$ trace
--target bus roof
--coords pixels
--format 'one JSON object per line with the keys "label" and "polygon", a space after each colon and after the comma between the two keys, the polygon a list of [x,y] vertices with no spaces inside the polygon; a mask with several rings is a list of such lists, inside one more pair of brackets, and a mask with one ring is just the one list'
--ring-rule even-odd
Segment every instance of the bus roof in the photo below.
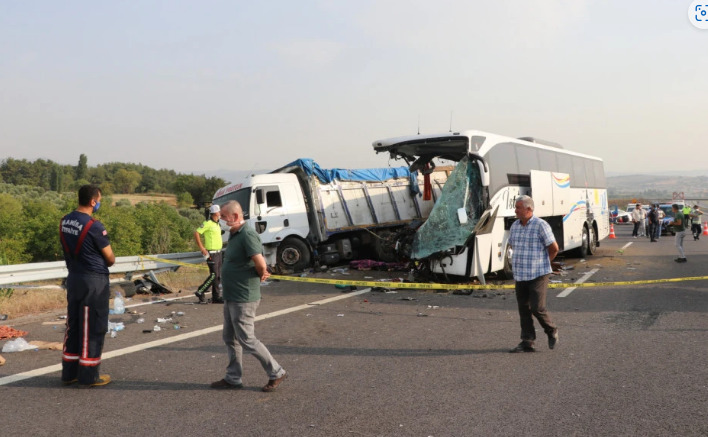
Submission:
{"label": "bus roof", "polygon": [[536,139],[531,137],[513,138],[476,130],[467,130],[456,132],[448,132],[436,134],[414,135],[388,138],[374,141],[372,145],[376,153],[386,152],[411,159],[421,156],[438,157],[451,160],[458,161],[468,153],[475,153],[479,155],[484,155],[497,144],[511,142],[527,145],[560,153],[579,156],[595,160],[601,160],[601,158],[567,150],[558,144]]}

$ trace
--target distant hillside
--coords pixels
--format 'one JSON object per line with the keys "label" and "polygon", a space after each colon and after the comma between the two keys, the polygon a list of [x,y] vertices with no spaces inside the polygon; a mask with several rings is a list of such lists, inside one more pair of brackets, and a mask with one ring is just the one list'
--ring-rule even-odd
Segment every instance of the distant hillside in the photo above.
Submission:
{"label": "distant hillside", "polygon": [[704,175],[700,176],[674,176],[652,175],[624,175],[622,176],[612,176],[607,178],[608,195],[610,199],[615,198],[625,198],[638,197],[659,200],[667,200],[671,199],[674,192],[678,193],[683,192],[686,199],[708,199],[708,176]]}

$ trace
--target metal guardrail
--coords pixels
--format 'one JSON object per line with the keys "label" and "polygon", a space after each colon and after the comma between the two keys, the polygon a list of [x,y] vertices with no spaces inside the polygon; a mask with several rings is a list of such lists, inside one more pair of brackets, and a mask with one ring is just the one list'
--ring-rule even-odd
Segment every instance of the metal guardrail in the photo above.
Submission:
{"label": "metal guardrail", "polygon": [[[64,260],[55,262],[47,262],[0,266],[0,286],[45,280],[66,278],[68,272]],[[148,259],[137,256],[116,257],[115,264],[108,269],[111,274],[141,272],[167,268],[175,268],[175,264]],[[192,264],[204,263],[204,258],[200,252],[190,252],[188,253],[180,253],[149,255],[150,257]]]}

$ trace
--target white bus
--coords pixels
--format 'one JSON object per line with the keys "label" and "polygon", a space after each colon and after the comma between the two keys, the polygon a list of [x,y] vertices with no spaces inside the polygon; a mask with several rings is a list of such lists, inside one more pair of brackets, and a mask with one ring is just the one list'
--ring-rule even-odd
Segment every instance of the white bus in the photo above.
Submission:
{"label": "white bus", "polygon": [[435,160],[444,159],[458,162],[425,224],[415,232],[410,258],[427,261],[432,272],[468,277],[477,277],[483,284],[485,273],[503,271],[507,277],[511,277],[511,256],[513,248],[508,244],[509,230],[515,219],[515,199],[521,195],[531,195],[535,204],[535,215],[547,221],[553,230],[561,252],[573,251],[583,257],[593,254],[600,243],[609,233],[609,214],[603,161],[599,158],[565,150],[560,145],[528,137],[514,138],[473,130],[432,135],[417,135],[380,140],[373,143],[375,152],[388,152],[392,158],[405,160],[413,170],[429,169],[435,165]]}

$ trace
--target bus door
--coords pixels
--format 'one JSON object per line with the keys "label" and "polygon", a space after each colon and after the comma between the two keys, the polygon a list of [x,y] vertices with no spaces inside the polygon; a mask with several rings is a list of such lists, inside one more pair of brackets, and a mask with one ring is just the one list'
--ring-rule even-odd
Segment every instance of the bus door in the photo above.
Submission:
{"label": "bus door", "polygon": [[563,250],[566,244],[565,240],[564,223],[570,217],[569,213],[570,205],[570,179],[568,174],[535,170],[531,170],[531,196],[534,201],[534,215],[547,221],[550,225],[560,249]]}

